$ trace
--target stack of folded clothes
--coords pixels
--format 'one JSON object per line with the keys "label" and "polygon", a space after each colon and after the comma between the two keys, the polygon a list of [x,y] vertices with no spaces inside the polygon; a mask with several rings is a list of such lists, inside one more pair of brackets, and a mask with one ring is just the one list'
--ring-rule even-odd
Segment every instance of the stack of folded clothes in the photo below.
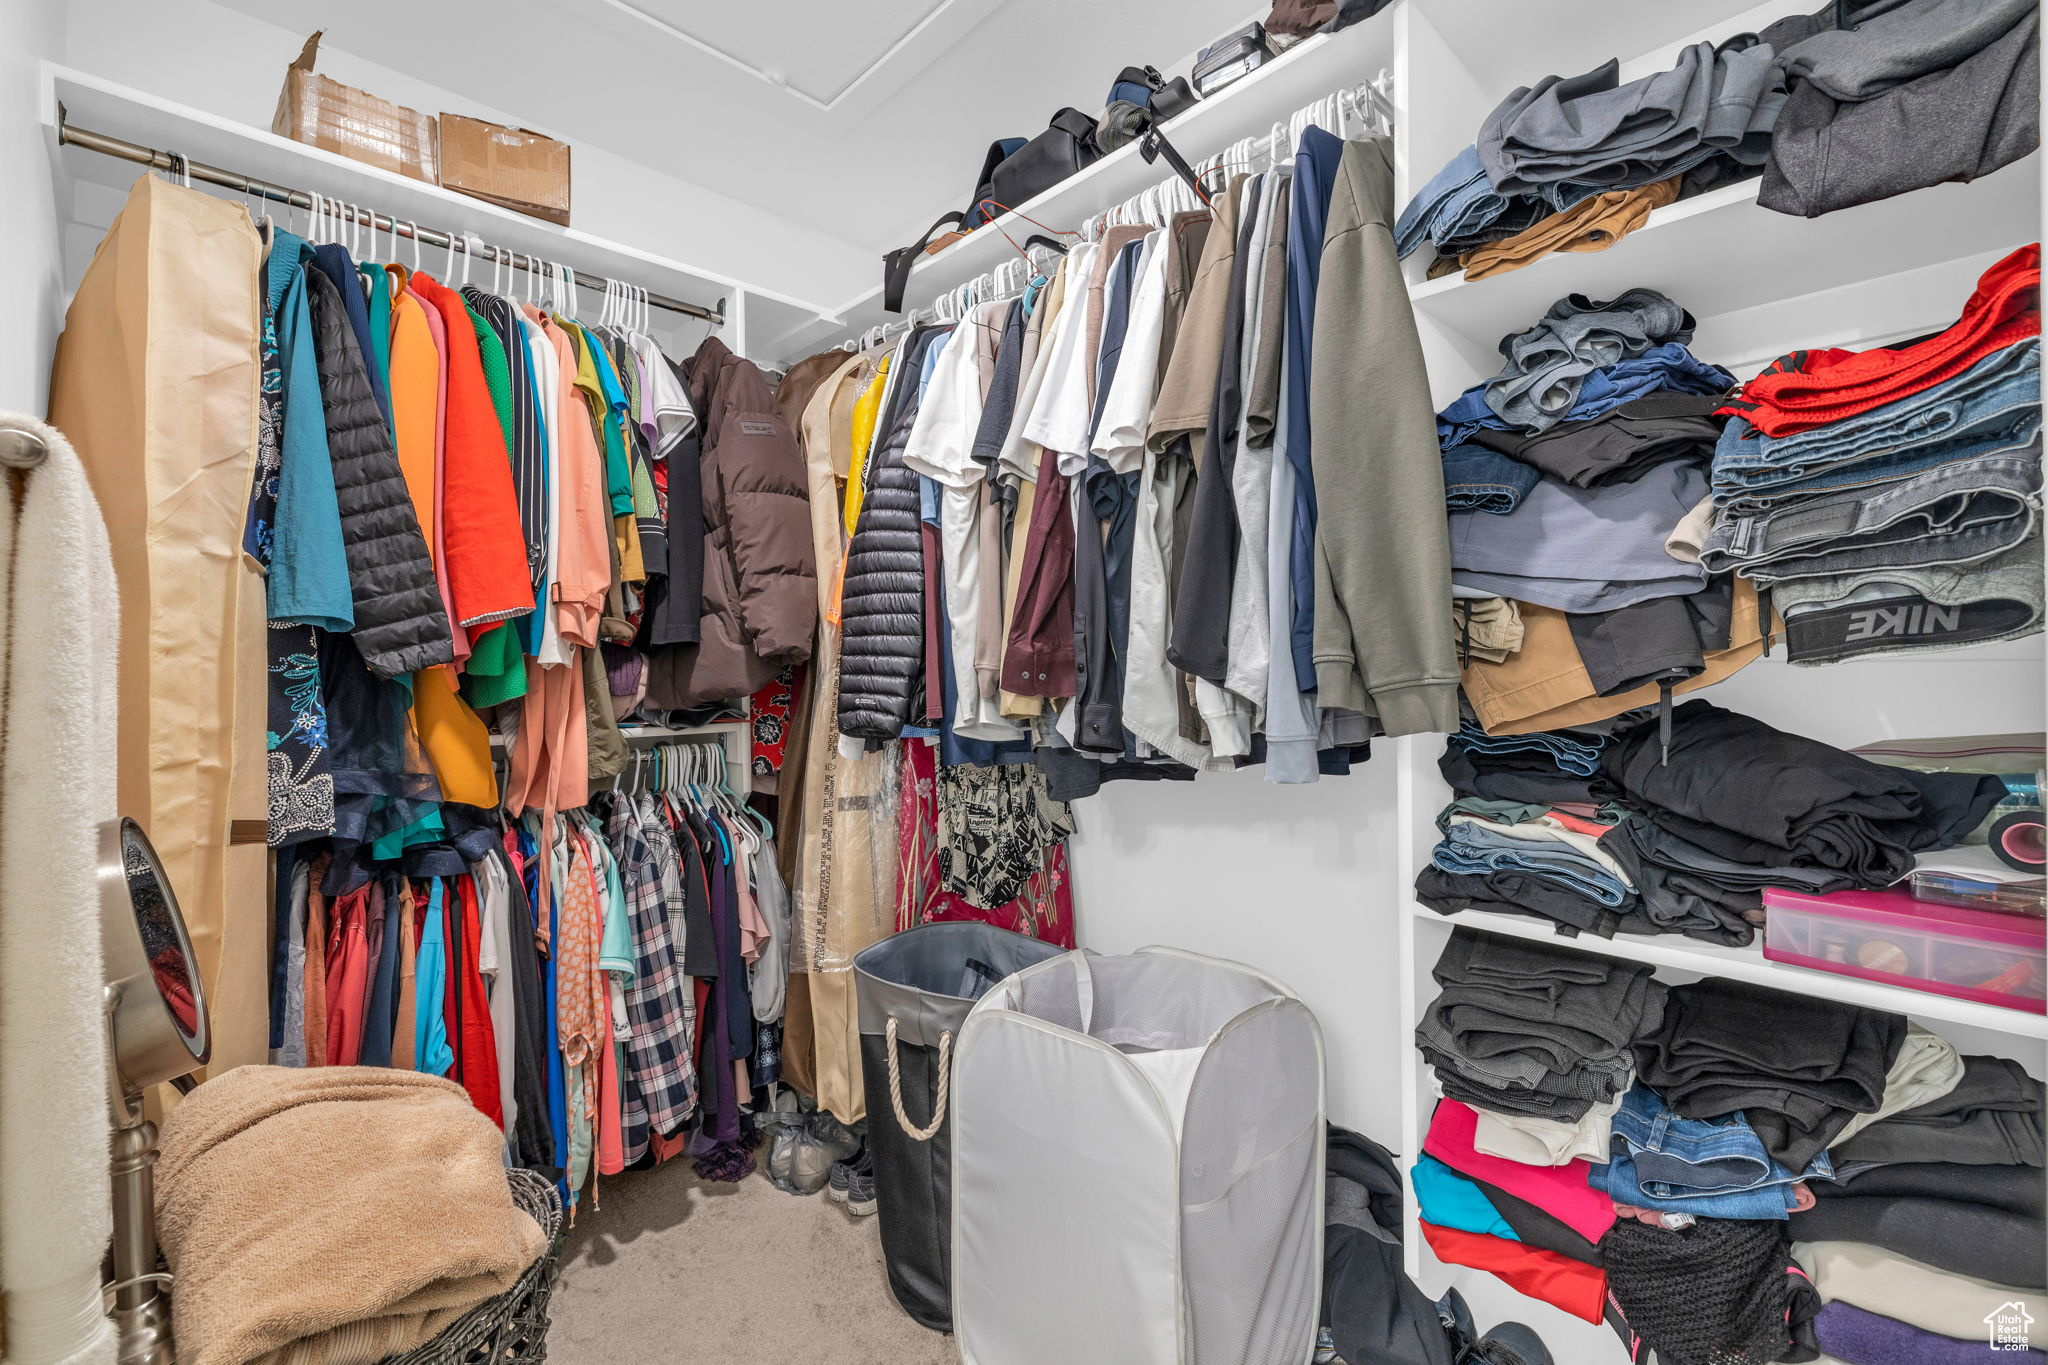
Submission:
{"label": "stack of folded clothes", "polygon": [[1908,1022],[1903,1016],[1788,994],[1727,979],[1710,979],[1670,988],[1661,1024],[1637,1043],[1635,1057],[1641,1078],[1678,1116],[1714,1120],[1741,1113],[1773,1161],[1803,1173],[1857,1115],[1877,1112],[1884,1100],[1887,1077],[1907,1038]]}
{"label": "stack of folded clothes", "polygon": [[1572,1123],[1628,1090],[1635,1067],[1631,1044],[1658,1024],[1665,990],[1643,966],[1480,933],[1459,927],[1433,970],[1442,989],[1416,1030],[1417,1043],[1447,1095],[1498,1113],[1532,1116]]}
{"label": "stack of folded clothes", "polygon": [[1813,892],[1883,888],[1911,872],[1915,852],[1958,844],[2004,795],[2004,783],[1989,775],[1893,769],[1695,699],[1670,714],[1668,751],[1659,724],[1650,721],[1617,735],[1604,752],[1603,771],[1630,812],[1602,844],[1631,874],[1650,919],[1684,932],[1715,925],[1723,942],[1748,943],[1747,925],[1761,919],[1761,890],[1769,885]]}
{"label": "stack of folded clothes", "polygon": [[1657,207],[1761,173],[1758,202],[1776,211],[1810,217],[1949,181],[1969,181],[2033,152],[2039,142],[2038,0],[1839,0],[1809,15],[1790,16],[1760,31],[1688,46],[1671,68],[1622,84],[1614,59],[1576,77],[1549,76],[1510,95],[1487,116],[1476,138],[1427,183],[1398,217],[1394,242],[1403,259],[1429,241],[1436,254],[1431,276],[1462,270],[1476,280],[1524,266],[1550,252],[1603,250],[1640,226]]}
{"label": "stack of folded clothes", "polygon": [[1868,654],[1948,648],[2037,633],[2042,622],[2039,246],[2030,244],[1989,268],[1954,326],[1908,345],[1864,352],[1802,351],[1781,358],[1728,399],[1711,475],[1717,511],[1698,553],[1705,570],[1735,572],[1769,591],[1786,624],[1787,653],[1794,663],[1827,663]]}
{"label": "stack of folded clothes", "polygon": [[[1552,734],[1486,735],[1470,723],[1448,745],[1439,767],[1457,797],[1438,817],[1443,838],[1415,886],[1419,901],[1443,913],[1474,909],[1541,916],[1573,930],[1611,937],[1617,933],[1676,933],[1734,947],[1753,942],[1766,886],[1813,893],[1886,887],[1911,872],[1916,853],[1959,843],[2006,793],[1996,776],[1888,767],[1695,699],[1662,716],[1631,722],[1606,735],[1584,730]],[[1591,754],[1598,754],[1598,771],[1585,772]]]}
{"label": "stack of folded clothes", "polygon": [[1514,602],[1523,633],[1517,649],[1496,656],[1461,655],[1466,691],[1486,731],[1512,733],[1612,717],[1673,691],[1723,678],[1762,653],[1770,617],[1732,575],[1703,565],[1698,551],[1713,510],[1708,473],[1725,420],[1718,416],[1734,377],[1686,351],[1694,320],[1681,306],[1655,290],[1637,287],[1606,303],[1575,295],[1558,300],[1534,326],[1503,338],[1501,373],[1466,392],[1438,414],[1455,599]]}
{"label": "stack of folded clothes", "polygon": [[1830,1146],[1837,1179],[1832,1185],[1814,1185],[1815,1206],[1793,1214],[1789,1225],[1831,1301],[1819,1324],[1822,1347],[1850,1364],[2044,1357],[2022,1348],[1986,1357],[1982,1322],[1973,1338],[1963,1339],[1963,1307],[1975,1303],[1977,1316],[2048,1287],[2048,1211],[2045,1206],[2043,1114],[2048,1088],[2009,1058],[1958,1055],[1946,1043],[1916,1027],[1887,1078],[1884,1102],[1874,1115],[1854,1121]]}
{"label": "stack of folded clothes", "polygon": [[1598,1244],[1616,1220],[1610,1201],[1588,1185],[1588,1164],[1582,1159],[1547,1166],[1529,1165],[1489,1154],[1483,1134],[1486,1112],[1447,1098],[1437,1106],[1412,1175],[1424,1238],[1440,1261],[1487,1271],[1519,1291],[1592,1323],[1602,1322],[1608,1289]]}
{"label": "stack of folded clothes", "polygon": [[1448,449],[1473,439],[1487,429],[1537,435],[1563,422],[1585,422],[1658,390],[1720,395],[1735,386],[1732,374],[1695,358],[1684,344],[1692,339],[1695,321],[1683,308],[1655,290],[1637,287],[1608,302],[1573,294],[1554,302],[1537,324],[1503,337],[1498,346],[1505,361],[1500,373],[1463,393],[1438,415],[1439,444]]}
{"label": "stack of folded clothes", "polygon": [[1462,267],[1473,280],[1516,268],[1553,251],[1602,250],[1642,224],[1653,209],[1727,176],[1724,170],[1702,178],[1702,170],[1727,166],[1760,169],[1770,150],[1770,133],[1786,94],[1770,47],[1701,43],[1686,48],[1672,68],[1620,84],[1616,60],[1569,79],[1551,76],[1514,92],[1487,116],[1475,144],[1459,153],[1411,201],[1396,224],[1396,247],[1404,258],[1429,239],[1444,271]]}

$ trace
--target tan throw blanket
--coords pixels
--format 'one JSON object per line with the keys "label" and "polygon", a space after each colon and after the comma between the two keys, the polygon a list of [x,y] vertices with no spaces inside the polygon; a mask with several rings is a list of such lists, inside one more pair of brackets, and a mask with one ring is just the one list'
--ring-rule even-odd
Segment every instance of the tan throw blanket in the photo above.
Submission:
{"label": "tan throw blanket", "polygon": [[365,1365],[426,1341],[474,1306],[506,1290],[544,1250],[544,1232],[511,1199],[502,1158],[503,1136],[454,1083],[426,1074],[371,1067],[296,1069],[250,1065],[213,1077],[186,1097],[164,1123],[157,1177],[157,1212],[162,1245],[174,1274],[173,1323],[181,1365]]}

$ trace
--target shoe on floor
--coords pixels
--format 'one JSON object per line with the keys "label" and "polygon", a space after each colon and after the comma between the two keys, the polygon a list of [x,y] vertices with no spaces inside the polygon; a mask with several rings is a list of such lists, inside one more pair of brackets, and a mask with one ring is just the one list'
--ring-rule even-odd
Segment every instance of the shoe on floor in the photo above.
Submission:
{"label": "shoe on floor", "polygon": [[849,1198],[850,1178],[849,1173],[850,1161],[834,1161],[830,1167],[826,1192],[828,1199],[836,1203],[847,1203]]}
{"label": "shoe on floor", "polygon": [[872,1153],[864,1149],[852,1162],[845,1163],[848,1183],[845,1199],[849,1212],[857,1216],[873,1215],[877,1207]]}

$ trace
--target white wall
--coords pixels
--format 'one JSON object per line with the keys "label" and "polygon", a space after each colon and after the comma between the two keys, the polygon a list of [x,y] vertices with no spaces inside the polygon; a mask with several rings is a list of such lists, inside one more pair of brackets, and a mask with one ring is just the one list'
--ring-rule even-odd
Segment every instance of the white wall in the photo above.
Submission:
{"label": "white wall", "polygon": [[[711,188],[656,173],[600,148],[573,144],[573,226],[594,235],[630,244],[770,290],[829,304],[849,292],[846,282],[879,268],[872,254],[804,222],[745,205]],[[71,0],[67,64],[244,123],[269,128],[284,73],[307,36],[205,0]],[[535,126],[531,114],[521,115],[521,84],[563,79],[588,83],[592,99],[604,98],[595,63],[544,52],[525,67],[506,67],[487,106],[381,65],[369,56],[322,45],[317,71],[426,113],[463,112],[519,126]],[[647,137],[724,136],[716,130],[649,127]],[[390,42],[402,45],[407,35],[393,32]],[[45,0],[3,0],[8,6]]]}
{"label": "white wall", "polygon": [[1408,1040],[1400,1016],[1395,935],[1401,901],[1396,875],[1396,744],[1381,740],[1373,760],[1347,775],[1300,786],[1270,785],[1258,767],[1227,774],[1203,774],[1193,783],[1114,782],[1074,807],[1079,828],[1071,846],[1080,945],[1102,952],[1125,952],[1149,944],[1165,944],[1242,962],[1270,973],[1297,992],[1317,1016],[1325,1038],[1329,1119],[1400,1150],[1399,1064]]}
{"label": "white wall", "polygon": [[8,301],[6,323],[0,327],[0,409],[41,416],[45,411],[50,360],[61,319],[63,299],[51,165],[40,125],[36,73],[39,61],[60,54],[64,30],[61,0],[0,0],[0,183],[7,207],[0,214],[0,296]]}

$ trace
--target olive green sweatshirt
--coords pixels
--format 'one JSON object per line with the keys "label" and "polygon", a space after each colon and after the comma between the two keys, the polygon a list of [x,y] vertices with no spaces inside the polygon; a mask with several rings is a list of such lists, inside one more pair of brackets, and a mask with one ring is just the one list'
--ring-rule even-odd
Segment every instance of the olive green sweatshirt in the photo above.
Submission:
{"label": "olive green sweatshirt", "polygon": [[1323,245],[1311,355],[1311,443],[1318,512],[1314,657],[1319,706],[1355,710],[1374,717],[1387,735],[1457,730],[1459,673],[1450,605],[1450,560],[1440,457],[1428,380],[1412,310],[1392,240],[1394,177],[1391,141],[1375,138],[1346,143],[1332,193]]}

